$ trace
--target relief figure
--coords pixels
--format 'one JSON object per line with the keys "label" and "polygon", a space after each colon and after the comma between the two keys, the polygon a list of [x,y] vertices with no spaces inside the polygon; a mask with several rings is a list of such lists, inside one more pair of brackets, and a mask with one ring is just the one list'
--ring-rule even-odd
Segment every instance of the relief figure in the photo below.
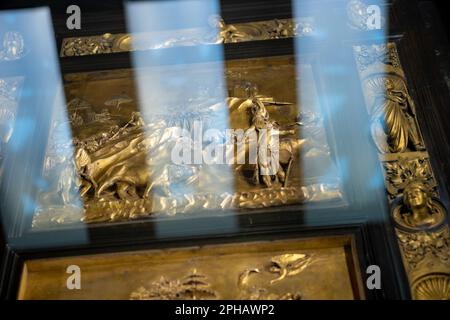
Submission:
{"label": "relief figure", "polygon": [[396,89],[394,83],[391,79],[384,78],[384,86],[381,87],[375,98],[371,116],[371,131],[374,142],[381,153],[400,153],[405,152],[409,146],[416,151],[424,150],[420,135],[415,124],[415,115],[414,104],[410,96],[403,90]]}
{"label": "relief figure", "polygon": [[446,211],[444,206],[435,198],[431,197],[429,189],[423,183],[417,182],[412,182],[404,189],[403,196],[403,204],[396,205],[393,210],[393,216],[395,221],[399,227],[411,230],[418,230],[437,227],[445,221],[446,217]]}

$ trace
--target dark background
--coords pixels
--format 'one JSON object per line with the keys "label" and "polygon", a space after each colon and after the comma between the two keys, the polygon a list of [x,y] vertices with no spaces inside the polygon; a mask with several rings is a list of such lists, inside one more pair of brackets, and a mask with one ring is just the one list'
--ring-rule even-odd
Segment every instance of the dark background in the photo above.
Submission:
{"label": "dark background", "polygon": [[[46,5],[50,5],[58,11],[64,12],[66,7],[72,4],[77,4],[81,6],[89,7],[89,11],[102,11],[106,10],[108,11],[121,9],[123,0],[0,0],[0,9],[19,7],[27,7],[46,4]],[[441,22],[447,31],[447,39],[449,39],[449,27],[450,19],[448,19],[448,11],[447,7],[450,2],[449,0],[418,0],[425,2],[425,1],[434,3],[441,18]],[[230,3],[234,2],[239,3],[252,2],[255,0],[222,0],[220,1]],[[277,3],[277,0],[266,0],[269,2]]]}
{"label": "dark background", "polygon": [[448,19],[448,15],[449,11],[448,8],[450,4],[450,1],[446,0],[429,0],[434,3],[441,18],[441,21],[446,30],[446,36],[450,43],[449,36],[449,27],[450,19]]}

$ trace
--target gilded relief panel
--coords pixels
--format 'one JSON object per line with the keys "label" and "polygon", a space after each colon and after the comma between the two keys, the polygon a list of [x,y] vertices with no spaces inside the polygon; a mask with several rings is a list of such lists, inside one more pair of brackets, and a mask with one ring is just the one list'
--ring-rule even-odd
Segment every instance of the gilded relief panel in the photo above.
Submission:
{"label": "gilded relief panel", "polygon": [[[40,206],[34,220],[35,227],[82,221],[90,223],[129,220],[143,217],[181,215],[204,211],[244,210],[301,203],[343,203],[339,173],[333,157],[334,150],[327,138],[326,108],[320,104],[311,64],[306,64],[296,67],[293,56],[276,57],[228,61],[219,79],[212,77],[219,67],[214,63],[189,66],[189,83],[185,83],[182,90],[164,93],[158,86],[166,86],[159,79],[145,78],[139,80],[154,87],[143,95],[138,93],[134,83],[135,74],[130,70],[122,70],[65,75],[66,97],[68,101],[68,120],[55,118],[45,163],[44,174],[52,187],[40,195]],[[168,82],[179,78],[180,66],[160,66],[146,70],[146,74],[163,74]],[[298,73],[302,78],[309,93],[301,106],[297,103],[296,89]],[[187,142],[194,152],[187,157],[197,163],[177,163],[174,157],[183,154]],[[72,139],[57,139],[68,124],[70,124]],[[260,153],[263,139],[268,151],[265,155],[252,153],[252,146],[256,145]],[[190,137],[206,132],[211,135],[200,137],[201,141],[187,139],[180,132]],[[205,153],[213,148],[214,159],[207,164]],[[277,132],[265,140],[264,132]],[[268,172],[275,165],[277,170]]]}
{"label": "gilded relief panel", "polygon": [[[25,265],[18,299],[120,299],[143,300],[200,300],[204,299],[261,300],[357,299],[361,298],[358,270],[354,269],[352,261],[353,257],[349,239],[344,238],[324,238],[320,240],[285,240],[196,247],[181,249],[170,249],[73,257],[28,261]],[[68,265],[78,265],[82,271],[82,290],[67,290],[66,284],[67,275],[65,271]]]}

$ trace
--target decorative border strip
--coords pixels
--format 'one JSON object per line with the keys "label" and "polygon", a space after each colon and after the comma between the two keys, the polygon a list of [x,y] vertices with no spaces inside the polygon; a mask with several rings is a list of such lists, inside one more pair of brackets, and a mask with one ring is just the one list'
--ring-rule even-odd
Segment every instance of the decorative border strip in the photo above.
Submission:
{"label": "decorative border strip", "polygon": [[281,19],[235,24],[226,24],[219,16],[211,17],[210,28],[187,29],[131,34],[124,33],[118,34],[112,34],[108,33],[101,35],[82,37],[67,38],[63,39],[60,55],[62,57],[81,56],[158,49],[206,44],[233,43],[308,36],[314,33],[314,20],[311,18],[303,18],[298,20],[288,19]]}
{"label": "decorative border strip", "polygon": [[386,188],[391,208],[391,216],[395,226],[397,236],[414,299],[450,299],[450,228],[446,222],[447,210],[439,199],[436,182],[416,117],[414,101],[409,94],[406,80],[400,61],[395,43],[385,45],[358,45],[353,48],[370,119],[372,139],[378,150],[381,164],[384,171]]}

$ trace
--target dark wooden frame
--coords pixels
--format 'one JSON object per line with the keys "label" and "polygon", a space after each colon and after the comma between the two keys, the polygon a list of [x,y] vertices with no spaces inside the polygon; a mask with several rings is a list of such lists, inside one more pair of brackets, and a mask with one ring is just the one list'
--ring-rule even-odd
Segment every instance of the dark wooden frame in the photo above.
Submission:
{"label": "dark wooden frame", "polygon": [[[3,257],[0,282],[1,298],[16,299],[23,263],[29,259],[156,248],[185,246],[198,244],[246,241],[280,237],[311,237],[349,235],[354,238],[359,259],[359,266],[364,280],[366,267],[373,264],[381,266],[382,273],[382,290],[366,290],[366,299],[410,299],[409,287],[387,207],[386,196],[382,190],[375,194],[357,194],[349,189],[351,206],[331,210],[321,209],[312,211],[302,206],[293,206],[254,211],[234,217],[240,229],[227,228],[223,222],[230,217],[201,217],[189,219],[159,221],[158,225],[173,231],[171,238],[156,238],[154,221],[149,220],[66,229],[62,228],[51,231],[30,231],[31,220],[19,214],[3,215],[3,224],[10,226],[2,239],[9,239],[1,247]],[[450,122],[444,120],[450,112],[446,106],[450,101],[449,91],[439,70],[447,66],[449,53],[445,37],[441,34],[436,12],[426,2],[398,0],[389,2],[391,16],[389,38],[396,41],[411,93],[418,106],[418,117],[429,152],[433,168],[439,184],[441,197],[445,204],[449,205],[450,165]],[[222,14],[226,21],[234,22],[291,17],[290,1],[274,2],[265,0],[253,1],[244,4],[234,0],[222,0]],[[263,55],[293,54],[293,39],[281,39],[266,41],[225,45],[225,55],[227,59],[253,57]],[[120,53],[115,55],[66,58],[60,60],[62,73],[131,67],[130,53]],[[120,13],[120,1],[111,1],[108,12],[104,12],[98,19],[100,12],[88,13],[85,29],[78,35],[99,34],[106,32],[125,32],[124,20]],[[355,144],[349,145],[341,142],[339,148],[353,159],[351,166],[360,173],[375,172],[382,176],[379,161],[360,164],[354,154],[354,148],[373,153],[366,140],[357,138]],[[65,1],[57,1],[58,5],[51,5],[58,46],[59,49],[62,38],[78,34],[65,29]],[[365,112],[363,95],[359,92],[351,95],[347,102],[355,112]],[[65,239],[78,236],[85,231],[90,243],[73,245],[54,242],[55,239]],[[378,35],[372,32],[356,33],[363,41],[377,41]],[[21,70],[20,65],[14,63],[4,67],[2,72],[13,74]],[[16,7],[38,5],[47,1],[17,1]],[[349,50],[350,45],[337,41],[336,46]],[[331,6],[337,6],[338,0],[323,0]],[[362,177],[352,188],[357,190],[364,182]],[[26,246],[30,243],[40,243],[39,247],[31,249]],[[336,118],[336,125],[345,123],[345,118]],[[441,55],[436,59],[434,48],[439,48]],[[184,229],[191,229],[191,235],[182,234]],[[348,77],[358,77],[356,70]],[[339,91],[342,87],[326,88]],[[170,48],[166,53],[170,58]],[[317,44],[311,43],[311,49]],[[448,76],[448,69],[443,71]]]}

